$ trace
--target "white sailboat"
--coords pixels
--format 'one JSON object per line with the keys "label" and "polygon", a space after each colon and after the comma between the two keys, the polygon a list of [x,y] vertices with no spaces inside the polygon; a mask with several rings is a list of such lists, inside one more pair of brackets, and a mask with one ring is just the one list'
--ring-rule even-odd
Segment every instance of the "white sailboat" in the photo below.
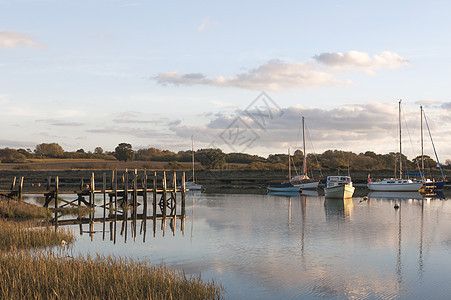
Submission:
{"label": "white sailboat", "polygon": [[195,173],[194,154],[194,148],[193,135],[192,138],[192,174],[193,180],[190,182],[185,182],[185,188],[192,191],[201,191],[203,190],[203,186],[195,183]]}
{"label": "white sailboat", "polygon": [[[421,118],[421,170],[420,175],[422,178],[418,182],[423,182],[423,189],[428,190],[443,190],[445,183],[445,177],[439,161],[438,157],[429,127],[423,108],[423,106],[420,106]],[[423,117],[426,122],[427,127],[430,138],[436,159],[437,159],[437,165],[440,169],[442,177],[442,180],[437,180],[433,179],[433,180],[424,177],[424,160],[423,125]]]}
{"label": "white sailboat", "polygon": [[307,172],[307,162],[306,158],[307,156],[306,152],[305,139],[305,134],[304,117],[302,117],[303,142],[303,154],[304,154],[302,170],[302,174],[294,176],[290,180],[293,186],[297,187],[300,189],[317,189],[319,184],[319,180],[312,179],[308,177]]}
{"label": "white sailboat", "polygon": [[410,179],[402,179],[402,155],[401,124],[401,99],[399,102],[399,137],[400,141],[399,148],[399,179],[391,178],[386,178],[382,180],[378,181],[374,181],[373,179],[369,178],[368,179],[367,187],[371,190],[376,191],[419,191],[424,183],[420,182],[415,182]]}

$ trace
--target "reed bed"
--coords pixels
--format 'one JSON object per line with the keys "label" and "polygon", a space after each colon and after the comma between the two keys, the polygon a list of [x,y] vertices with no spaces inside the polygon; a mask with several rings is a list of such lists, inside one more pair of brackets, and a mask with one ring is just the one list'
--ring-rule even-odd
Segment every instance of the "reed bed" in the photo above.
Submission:
{"label": "reed bed", "polygon": [[152,265],[147,261],[142,262],[131,259],[123,259],[110,256],[106,257],[98,255],[94,258],[80,256],[73,258],[69,256],[47,251],[32,255],[21,252],[4,253],[0,254],[0,299],[7,299],[223,299],[223,287],[211,282],[202,281],[200,276],[187,276],[182,272],[171,270],[163,266]]}
{"label": "reed bed", "polygon": [[25,219],[33,219],[42,218],[47,219],[51,217],[51,211],[43,207],[39,207],[35,205],[20,201],[14,200],[8,200],[2,197],[0,200],[0,218]]}
{"label": "reed bed", "polygon": [[0,250],[4,250],[8,251],[24,249],[39,249],[58,245],[71,243],[74,239],[73,233],[64,229],[60,229],[56,231],[51,227],[37,228],[36,225],[30,222],[14,222],[2,220],[0,218]]}

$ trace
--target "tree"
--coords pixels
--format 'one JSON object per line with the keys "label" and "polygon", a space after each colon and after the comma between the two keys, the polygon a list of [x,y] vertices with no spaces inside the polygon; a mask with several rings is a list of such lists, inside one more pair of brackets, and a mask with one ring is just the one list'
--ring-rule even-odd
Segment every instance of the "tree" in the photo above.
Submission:
{"label": "tree", "polygon": [[115,148],[115,152],[114,155],[118,160],[125,161],[133,161],[135,157],[135,154],[133,150],[132,149],[132,145],[127,143],[121,143]]}
{"label": "tree", "polygon": [[103,154],[103,148],[101,147],[96,147],[94,151],[94,154]]}
{"label": "tree", "polygon": [[64,153],[63,149],[59,144],[55,143],[41,143],[36,146],[35,153],[40,156],[49,157],[54,158],[63,157]]}
{"label": "tree", "polygon": [[208,169],[220,169],[224,168],[225,162],[225,156],[226,156],[222,151],[221,149],[203,149],[196,151],[196,159],[204,166]]}
{"label": "tree", "polygon": [[25,162],[26,160],[26,156],[13,149],[6,148],[4,149],[0,149],[0,161],[4,163],[18,163]]}

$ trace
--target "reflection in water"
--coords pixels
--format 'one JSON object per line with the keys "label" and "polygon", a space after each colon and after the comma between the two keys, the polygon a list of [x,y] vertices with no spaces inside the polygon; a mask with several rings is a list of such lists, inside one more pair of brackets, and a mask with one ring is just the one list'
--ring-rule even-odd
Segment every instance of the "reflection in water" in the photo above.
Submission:
{"label": "reflection in water", "polygon": [[352,198],[325,198],[324,204],[325,208],[326,215],[327,217],[334,216],[341,216],[347,218],[352,216],[354,205]]}
{"label": "reflection in water", "polygon": [[419,199],[423,199],[423,196],[418,192],[389,192],[371,191],[368,195],[369,200],[370,199]]}
{"label": "reflection in water", "polygon": [[[95,211],[96,215],[80,220],[75,229],[83,233],[74,244],[74,250],[83,253],[91,251],[150,260],[154,263],[163,263],[178,270],[182,269],[188,274],[202,274],[202,279],[213,279],[226,287],[226,299],[245,299],[334,298],[341,299],[446,298],[451,292],[447,281],[451,271],[451,261],[446,259],[451,251],[451,202],[430,198],[407,200],[413,198],[380,198],[326,199],[322,196],[307,196],[302,194],[293,196],[218,194],[201,194],[187,195],[187,216],[191,222],[190,235],[183,235],[184,219],[165,219],[169,226],[166,236],[160,229],[165,227],[162,219],[152,219],[154,207],[150,204],[146,216],[143,207],[121,211],[107,210],[103,216],[103,208]],[[400,203],[400,209],[393,210],[393,201]],[[110,230],[110,234],[100,233],[103,229]],[[62,217],[58,226],[63,226],[65,221]]]}

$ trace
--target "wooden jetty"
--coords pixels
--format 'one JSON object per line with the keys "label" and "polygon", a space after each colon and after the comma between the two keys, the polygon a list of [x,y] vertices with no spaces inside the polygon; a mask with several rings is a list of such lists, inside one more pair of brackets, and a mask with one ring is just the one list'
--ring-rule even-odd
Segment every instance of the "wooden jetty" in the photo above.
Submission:
{"label": "wooden jetty", "polygon": [[[45,184],[29,182],[25,183],[24,176],[12,178],[11,188],[0,190],[0,195],[22,201],[24,195],[43,195],[45,199],[43,206],[55,208],[55,216],[52,222],[57,225],[84,224],[102,222],[106,223],[121,221],[125,223],[129,220],[153,220],[155,233],[155,220],[160,219],[165,223],[166,218],[172,219],[174,223],[176,219],[185,219],[185,201],[186,197],[185,178],[185,172],[182,173],[181,184],[177,184],[176,171],[168,180],[166,170],[158,179],[156,171],[151,178],[148,171],[135,169],[132,171],[126,170],[122,172],[115,170],[104,172],[101,180],[96,179],[93,171],[89,180],[80,179],[80,183],[76,185],[72,183],[61,183],[59,176],[48,177]],[[57,210],[68,206],[75,207],[85,206],[93,209],[88,218],[79,217],[74,219],[61,218],[61,213]],[[95,209],[103,208],[103,218],[94,218],[94,211]],[[181,193],[181,212],[177,214],[177,192]],[[77,197],[72,200],[62,199],[60,195],[73,195]],[[103,197],[103,203],[96,202],[96,195]],[[148,213],[149,201],[152,205],[152,213]],[[142,212],[138,214],[138,206],[142,207]],[[132,216],[128,218],[128,212],[131,208]],[[108,217],[106,212],[108,208]]]}

